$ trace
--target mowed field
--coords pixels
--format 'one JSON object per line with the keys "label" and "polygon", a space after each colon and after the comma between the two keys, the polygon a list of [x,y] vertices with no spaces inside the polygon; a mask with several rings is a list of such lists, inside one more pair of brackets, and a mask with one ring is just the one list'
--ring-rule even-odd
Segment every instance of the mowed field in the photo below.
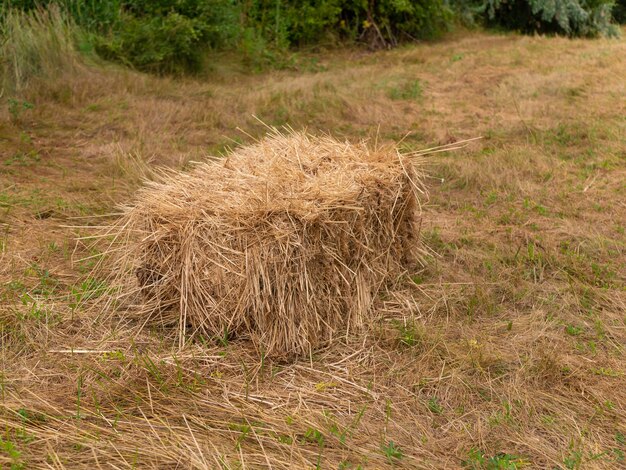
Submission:
{"label": "mowed field", "polygon": [[[30,83],[22,101],[2,105],[0,129],[0,468],[51,468],[252,468],[597,469],[626,467],[626,40],[581,40],[475,33],[455,35],[444,41],[375,53],[353,50],[299,58],[299,69],[250,74],[220,59],[206,79],[182,80],[151,77],[105,65],[86,65],[72,59],[56,79]],[[260,358],[247,342],[225,338],[188,343],[180,350],[173,331],[141,327],[137,320],[101,310],[97,300],[111,294],[93,264],[107,254],[84,238],[95,232],[86,226],[104,225],[156,166],[183,168],[264,134],[262,122],[353,140],[398,141],[405,152],[482,136],[463,149],[428,156],[424,167],[430,198],[425,202],[422,238],[433,253],[402,284],[402,294],[382,296],[370,328],[298,362],[282,363]]]}

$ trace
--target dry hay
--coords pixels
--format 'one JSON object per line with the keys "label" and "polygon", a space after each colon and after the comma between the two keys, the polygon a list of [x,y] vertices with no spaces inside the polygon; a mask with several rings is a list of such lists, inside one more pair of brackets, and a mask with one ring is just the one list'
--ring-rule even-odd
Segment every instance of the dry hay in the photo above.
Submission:
{"label": "dry hay", "polygon": [[420,221],[421,176],[410,158],[399,154],[395,147],[368,148],[365,144],[342,143],[329,137],[314,137],[301,133],[276,131],[253,145],[236,150],[225,159],[198,164],[188,173],[168,172],[157,181],[146,184],[112,229],[119,244],[116,265],[121,296],[140,293],[142,315],[178,326],[181,340],[188,333],[212,337],[249,337],[261,354],[276,357],[307,354],[335,338],[360,329],[370,313],[374,298],[386,281],[395,279],[416,259]]}

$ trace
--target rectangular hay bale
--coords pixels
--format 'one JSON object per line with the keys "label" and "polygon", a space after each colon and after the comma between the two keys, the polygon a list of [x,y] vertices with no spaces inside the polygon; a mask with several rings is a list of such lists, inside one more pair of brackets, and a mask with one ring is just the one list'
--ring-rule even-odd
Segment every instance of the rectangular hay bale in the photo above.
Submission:
{"label": "rectangular hay bale", "polygon": [[122,291],[141,291],[141,310],[148,316],[179,327],[182,336],[187,333],[218,337],[225,335],[250,338],[260,352],[273,358],[307,354],[338,337],[359,330],[370,315],[374,297],[387,280],[397,277],[415,257],[420,223],[420,176],[411,161],[391,147],[371,150],[364,144],[353,144],[292,132],[285,135],[277,132],[259,142],[236,150],[224,160],[198,164],[189,173],[169,172],[158,182],[148,183],[116,224],[125,244],[118,265]]}

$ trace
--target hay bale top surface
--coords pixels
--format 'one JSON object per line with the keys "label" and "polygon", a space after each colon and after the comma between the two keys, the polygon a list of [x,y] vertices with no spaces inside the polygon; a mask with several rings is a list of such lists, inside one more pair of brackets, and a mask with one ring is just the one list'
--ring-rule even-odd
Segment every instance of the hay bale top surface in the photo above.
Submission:
{"label": "hay bale top surface", "polygon": [[362,210],[361,206],[353,204],[369,189],[379,191],[399,176],[398,167],[402,163],[396,151],[390,149],[370,150],[363,144],[341,143],[329,137],[313,138],[299,132],[286,137],[279,134],[250,146],[238,149],[222,162],[198,163],[190,173],[177,173],[166,175],[163,181],[150,183],[144,192],[151,196],[142,200],[144,210],[167,218],[178,213],[187,219],[223,216],[231,220],[241,217],[244,224],[255,221],[249,217],[275,213],[287,213],[300,218],[315,218],[325,211],[336,209]]}

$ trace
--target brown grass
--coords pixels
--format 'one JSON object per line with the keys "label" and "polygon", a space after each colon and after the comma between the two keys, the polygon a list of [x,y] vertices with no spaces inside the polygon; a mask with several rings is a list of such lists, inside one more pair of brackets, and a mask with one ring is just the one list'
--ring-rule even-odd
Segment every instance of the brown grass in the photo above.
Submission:
{"label": "brown grass", "polygon": [[[155,79],[117,70],[88,69],[88,79],[64,77],[40,85],[24,98],[36,105],[13,123],[3,105],[0,123],[0,390],[0,463],[28,468],[336,468],[344,462],[347,468],[490,468],[489,460],[512,460],[518,468],[602,469],[624,467],[626,420],[626,317],[625,157],[626,139],[626,40],[593,41],[471,33],[437,43],[372,54],[350,51],[323,55],[317,70],[272,72],[253,76],[230,69],[198,82]],[[89,242],[73,240],[94,232],[73,226],[108,225],[116,204],[132,199],[142,175],[151,173],[147,162],[189,170],[189,162],[220,153],[234,139],[247,144],[253,140],[235,130],[238,125],[257,137],[266,131],[251,115],[277,126],[284,123],[356,142],[368,137],[400,142],[401,151],[409,151],[480,135],[486,139],[456,152],[426,156],[430,203],[423,208],[422,237],[439,254],[424,257],[424,268],[408,273],[414,281],[401,294],[377,297],[373,318],[361,334],[341,339],[319,353],[286,365],[260,355],[245,341],[191,341],[179,349],[172,330],[142,326],[128,315],[105,316],[91,305],[111,288],[88,276],[102,251],[88,250]]]}

